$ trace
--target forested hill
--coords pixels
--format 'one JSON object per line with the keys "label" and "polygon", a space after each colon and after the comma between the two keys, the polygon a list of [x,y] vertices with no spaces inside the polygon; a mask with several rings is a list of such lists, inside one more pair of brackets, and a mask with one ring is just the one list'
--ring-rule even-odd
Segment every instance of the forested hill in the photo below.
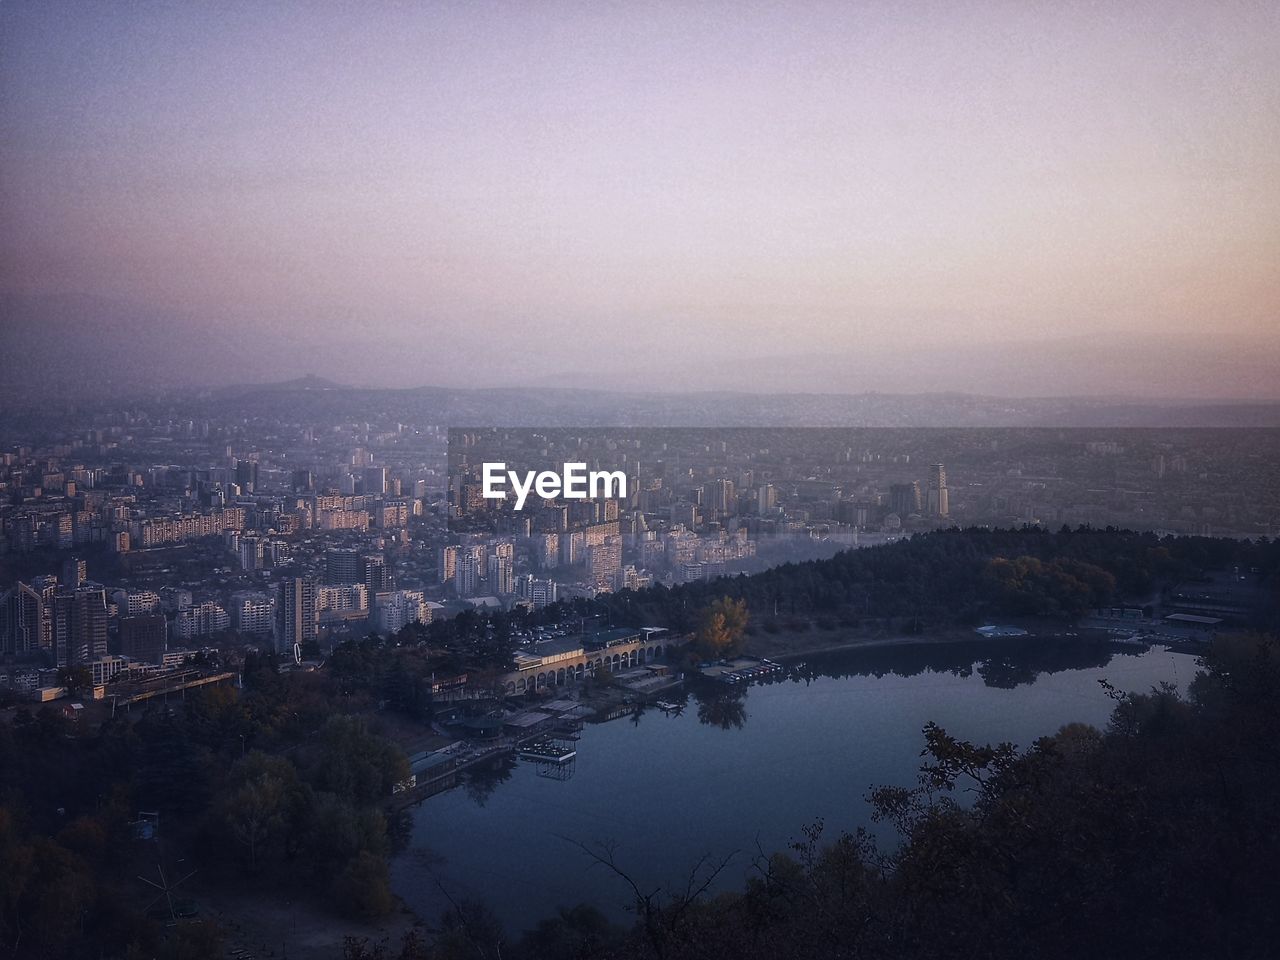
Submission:
{"label": "forested hill", "polygon": [[1263,601],[1257,626],[1273,622],[1280,571],[1280,540],[1242,541],[1203,537],[1175,537],[1113,529],[1065,528],[1055,532],[1032,528],[1016,529],[956,528],[925,533],[887,545],[845,551],[829,559],[786,564],[762,573],[605,596],[595,601],[595,608],[616,623],[661,623],[688,630],[705,604],[722,596],[745,600],[755,623],[777,618],[824,617],[846,625],[898,619],[920,629],[930,626],[974,624],[998,616],[1076,616],[1095,607],[1118,603],[1145,605],[1175,586],[1204,579],[1208,572],[1239,569],[1241,589],[1255,590]]}

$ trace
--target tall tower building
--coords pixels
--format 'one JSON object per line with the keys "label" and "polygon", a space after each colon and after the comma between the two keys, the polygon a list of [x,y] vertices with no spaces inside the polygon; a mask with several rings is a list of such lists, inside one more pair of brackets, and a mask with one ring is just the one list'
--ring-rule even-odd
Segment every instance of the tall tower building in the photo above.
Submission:
{"label": "tall tower building", "polygon": [[586,543],[585,534],[581,531],[564,532],[558,536],[559,560],[561,566],[572,566],[581,562]]}
{"label": "tall tower building", "polygon": [[438,578],[441,583],[447,583],[454,578],[459,557],[459,547],[455,545],[447,545],[439,549],[438,570]]}
{"label": "tall tower building", "polygon": [[387,479],[385,467],[367,467],[362,470],[363,492],[367,495],[381,495],[387,493]]}
{"label": "tall tower building", "polygon": [[159,663],[166,648],[166,624],[165,617],[158,613],[123,616],[119,622],[119,635],[122,654],[131,658],[152,663]]}
{"label": "tall tower building", "polygon": [[757,491],[757,510],[762,515],[768,514],[775,509],[777,502],[777,497],[776,488],[771,484],[762,484]]}
{"label": "tall tower building", "polygon": [[927,510],[930,516],[944,518],[949,515],[949,507],[945,468],[940,462],[930,465],[927,496]]}
{"label": "tall tower building", "polygon": [[361,565],[358,550],[351,548],[328,548],[325,555],[325,574],[326,582],[330,584],[352,584],[361,582]]}
{"label": "tall tower building", "polygon": [[488,583],[490,591],[498,595],[507,595],[515,593],[514,562],[511,554],[496,553],[488,560]]}
{"label": "tall tower building", "polygon": [[703,502],[711,516],[724,516],[732,513],[736,503],[736,497],[735,486],[732,480],[722,478],[711,481],[703,486]]}
{"label": "tall tower building", "polygon": [[20,655],[47,649],[50,643],[50,622],[42,595],[27,584],[19,582],[0,595],[0,655]]}
{"label": "tall tower building", "polygon": [[76,589],[87,580],[87,566],[84,560],[72,557],[63,562],[59,579],[60,585],[68,589]]}
{"label": "tall tower building", "polygon": [[534,555],[537,566],[542,570],[549,570],[559,565],[559,547],[560,535],[556,533],[544,533],[535,538],[534,547]]}
{"label": "tall tower building", "polygon": [[61,589],[55,594],[52,622],[53,643],[56,663],[60,667],[86,663],[107,654],[107,613],[106,590],[101,587],[83,585],[75,590]]}
{"label": "tall tower building", "polygon": [[587,558],[586,562],[588,579],[597,589],[608,590],[615,590],[622,564],[622,543],[620,537],[610,537],[604,543],[594,544],[587,547]]}
{"label": "tall tower building", "polygon": [[235,474],[237,484],[243,493],[251,493],[255,491],[258,485],[258,474],[259,466],[256,460],[241,460],[237,462]]}
{"label": "tall tower building", "polygon": [[485,571],[484,566],[485,552],[483,546],[472,546],[467,548],[458,556],[453,581],[456,594],[460,597],[468,597],[476,595],[479,585]]}
{"label": "tall tower building", "polygon": [[370,595],[394,589],[391,569],[386,564],[385,557],[380,554],[369,554],[360,557],[361,573],[361,580],[368,588]]}
{"label": "tall tower building", "polygon": [[276,643],[278,651],[289,651],[295,644],[302,644],[315,639],[317,635],[317,594],[315,581],[309,578],[286,578],[280,582],[276,608]]}
{"label": "tall tower building", "polygon": [[922,510],[922,499],[919,481],[912,481],[908,483],[892,484],[890,488],[890,510],[901,518],[905,518],[912,514],[920,514]]}

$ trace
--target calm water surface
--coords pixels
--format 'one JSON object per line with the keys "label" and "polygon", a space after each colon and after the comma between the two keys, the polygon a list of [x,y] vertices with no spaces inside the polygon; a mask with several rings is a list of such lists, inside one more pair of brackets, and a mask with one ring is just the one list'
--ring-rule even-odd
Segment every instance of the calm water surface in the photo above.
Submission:
{"label": "calm water surface", "polygon": [[1184,688],[1196,671],[1195,657],[1158,648],[1138,653],[1069,640],[986,641],[863,650],[815,658],[796,676],[727,696],[719,686],[701,685],[669,698],[685,704],[677,715],[648,708],[643,713],[584,728],[571,779],[560,781],[539,776],[537,765],[508,759],[469,777],[465,784],[416,807],[411,847],[392,864],[393,885],[420,916],[433,919],[448,907],[448,897],[483,899],[514,933],[561,907],[588,901],[621,921],[629,902],[625,885],[569,841],[613,843],[618,863],[649,888],[662,884],[682,889],[690,869],[701,855],[734,856],[719,882],[721,888],[740,888],[757,850],[780,851],[817,817],[825,820],[827,836],[870,823],[866,794],[876,784],[914,784],[923,745],[922,726],[932,719],[957,736],[980,742],[1010,741],[1023,746],[1073,720],[1104,726],[1113,706],[1097,682],[1104,677],[1120,689],[1144,691],[1165,680]]}

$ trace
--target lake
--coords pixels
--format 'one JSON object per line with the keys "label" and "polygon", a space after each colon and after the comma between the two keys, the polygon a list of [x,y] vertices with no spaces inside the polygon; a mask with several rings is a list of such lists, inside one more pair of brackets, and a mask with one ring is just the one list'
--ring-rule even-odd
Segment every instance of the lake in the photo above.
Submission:
{"label": "lake", "polygon": [[[1120,689],[1144,692],[1165,680],[1184,688],[1196,672],[1196,657],[1156,647],[1144,652],[1070,638],[1017,639],[870,648],[815,657],[787,678],[733,692],[703,681],[667,698],[683,707],[668,714],[651,705],[638,714],[584,727],[569,779],[539,776],[540,765],[510,758],[469,774],[462,785],[415,807],[411,846],[392,863],[393,888],[420,916],[434,921],[453,899],[478,898],[489,904],[513,935],[565,906],[588,902],[621,921],[630,903],[625,884],[573,844],[612,844],[616,861],[645,887],[682,888],[700,856],[733,857],[716,887],[740,889],[758,851],[780,851],[819,817],[829,838],[860,825],[872,826],[866,796],[874,785],[915,783],[926,722],[937,721],[952,735],[979,742],[1011,741],[1022,747],[1074,720],[1104,726],[1114,705],[1098,682],[1104,678]],[[891,843],[893,834],[880,825],[876,834]]]}

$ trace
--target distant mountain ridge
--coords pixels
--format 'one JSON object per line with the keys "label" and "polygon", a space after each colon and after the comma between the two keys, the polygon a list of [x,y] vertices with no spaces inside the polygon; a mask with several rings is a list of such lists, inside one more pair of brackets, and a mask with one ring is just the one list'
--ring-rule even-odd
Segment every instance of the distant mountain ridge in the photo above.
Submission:
{"label": "distant mountain ridge", "polygon": [[700,392],[654,393],[565,388],[457,388],[434,386],[407,388],[369,388],[342,384],[322,377],[308,376],[287,381],[236,385],[198,390],[170,389],[159,392],[168,406],[198,417],[202,405],[213,404],[220,412],[246,416],[288,415],[299,419],[396,417],[402,421],[457,426],[779,427],[1095,427],[1118,428],[1280,427],[1280,402],[1140,400],[1114,398],[1012,398],[962,394],[841,394]]}
{"label": "distant mountain ridge", "polygon": [[[98,402],[158,393],[239,399],[255,395],[337,397],[374,407],[393,401],[412,410],[444,411],[480,424],[566,417],[581,423],[781,423],[827,425],[1097,425],[1280,426],[1280,339],[1230,341],[1208,335],[1194,342],[1172,338],[1158,343],[1115,337],[1075,337],[1053,342],[1014,341],[998,344],[911,344],[897,350],[848,348],[833,341],[828,351],[759,355],[769,344],[730,342],[711,355],[656,343],[637,350],[602,349],[589,363],[575,363],[572,345],[540,342],[459,346],[432,329],[418,336],[386,335],[372,323],[353,323],[349,329],[286,329],[279,325],[205,321],[152,308],[85,296],[34,297],[0,293],[0,404],[18,408],[46,402]],[[361,382],[403,386],[360,387]]]}

